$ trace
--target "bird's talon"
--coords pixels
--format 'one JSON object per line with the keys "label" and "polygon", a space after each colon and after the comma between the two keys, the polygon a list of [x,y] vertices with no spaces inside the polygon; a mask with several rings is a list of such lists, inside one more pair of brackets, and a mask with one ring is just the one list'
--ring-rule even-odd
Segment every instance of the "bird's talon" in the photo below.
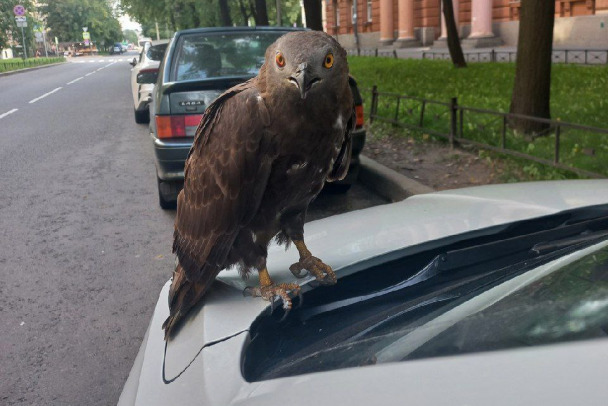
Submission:
{"label": "bird's talon", "polygon": [[284,314],[283,315],[279,321],[279,323],[282,323],[287,317],[291,310],[291,308],[284,310]]}
{"label": "bird's talon", "polygon": [[289,268],[293,275],[297,278],[302,278],[308,275],[310,273],[299,263],[294,263]]}

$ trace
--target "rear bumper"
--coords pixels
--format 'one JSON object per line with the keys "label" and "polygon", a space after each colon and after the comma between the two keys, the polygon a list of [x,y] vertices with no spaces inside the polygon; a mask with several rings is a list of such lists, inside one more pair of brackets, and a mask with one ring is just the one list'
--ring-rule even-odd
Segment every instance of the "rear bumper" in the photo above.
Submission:
{"label": "rear bumper", "polygon": [[151,135],[154,142],[154,148],[155,160],[157,171],[157,175],[160,180],[170,182],[178,182],[184,180],[184,170],[185,162],[192,144],[193,140],[187,138],[176,140],[162,140]]}
{"label": "rear bumper", "polygon": [[[151,133],[154,144],[154,152],[158,178],[163,181],[175,182],[184,181],[184,168],[186,159],[193,142],[193,138],[185,138],[177,140],[162,140],[157,138]],[[366,133],[364,128],[353,131],[352,136],[352,152],[351,169],[355,177],[359,166],[359,155],[365,144]],[[353,183],[353,178],[348,176],[343,180],[336,183]]]}

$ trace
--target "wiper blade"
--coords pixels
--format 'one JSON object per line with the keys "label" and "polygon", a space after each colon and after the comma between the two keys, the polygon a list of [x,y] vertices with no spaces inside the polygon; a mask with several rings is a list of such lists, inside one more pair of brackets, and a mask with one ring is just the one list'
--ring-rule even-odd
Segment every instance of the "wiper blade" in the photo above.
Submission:
{"label": "wiper blade", "polygon": [[[557,242],[572,239],[578,239],[596,232],[608,232],[608,216],[598,218],[538,232],[523,235],[466,248],[447,252],[441,256],[437,271],[441,273],[458,269],[472,267],[487,262],[497,262],[512,263],[508,257],[516,256],[516,260],[541,255],[549,251],[550,247]],[[544,250],[542,253],[533,249],[543,243]],[[553,245],[553,250],[559,249],[558,245]]]}
{"label": "wiper blade", "polygon": [[608,237],[608,230],[604,231],[592,232],[569,238],[567,238],[550,242],[545,242],[537,244],[531,248],[531,251],[538,255],[542,255],[549,252],[560,249],[580,244],[597,240]]}

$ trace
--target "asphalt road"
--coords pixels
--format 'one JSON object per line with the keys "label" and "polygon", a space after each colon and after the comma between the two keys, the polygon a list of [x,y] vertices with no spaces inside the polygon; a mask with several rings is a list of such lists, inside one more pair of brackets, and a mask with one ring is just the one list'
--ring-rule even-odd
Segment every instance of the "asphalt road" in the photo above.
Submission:
{"label": "asphalt road", "polygon": [[[128,61],[133,54],[116,57],[81,58],[62,65],[9,76],[0,76],[0,279],[0,405],[112,405],[116,403],[139,347],[161,287],[170,276],[174,261],[171,249],[174,211],[162,211],[157,202],[157,190],[151,143],[147,135],[147,126],[134,124]],[[318,218],[340,212],[385,203],[357,184],[347,196],[321,195],[308,217]]]}

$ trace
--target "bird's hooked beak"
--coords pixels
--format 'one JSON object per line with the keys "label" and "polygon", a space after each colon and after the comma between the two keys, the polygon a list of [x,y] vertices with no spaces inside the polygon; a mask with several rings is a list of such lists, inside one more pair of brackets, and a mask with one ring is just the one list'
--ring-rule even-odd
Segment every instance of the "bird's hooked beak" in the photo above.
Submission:
{"label": "bird's hooked beak", "polygon": [[305,99],[308,92],[314,84],[318,83],[321,79],[317,77],[309,71],[307,63],[305,61],[299,65],[297,69],[293,75],[289,77],[289,81],[295,85],[300,91],[301,98]]}

